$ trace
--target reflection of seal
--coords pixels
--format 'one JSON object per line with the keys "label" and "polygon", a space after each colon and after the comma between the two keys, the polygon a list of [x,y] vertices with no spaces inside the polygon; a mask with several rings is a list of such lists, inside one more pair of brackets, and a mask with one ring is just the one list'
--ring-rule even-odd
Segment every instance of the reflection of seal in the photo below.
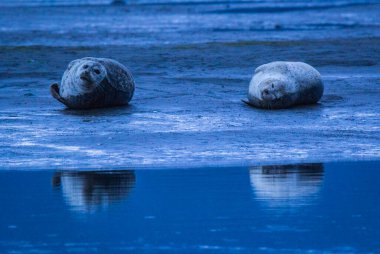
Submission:
{"label": "reflection of seal", "polygon": [[129,103],[133,95],[135,87],[133,78],[129,71],[123,65],[113,59],[85,57],[87,58],[78,59],[70,62],[67,69],[64,73],[62,78],[61,85],[53,84],[50,89],[52,96],[67,106],[67,107],[80,109],[104,107],[124,105]]}
{"label": "reflection of seal", "polygon": [[265,201],[270,206],[287,206],[293,207],[308,204],[318,192],[323,179],[323,164],[297,164],[293,165],[266,166],[254,167],[250,168],[250,180],[252,187],[255,192],[257,199]]}
{"label": "reflection of seal", "polygon": [[61,172],[54,175],[53,180],[53,186],[61,186],[63,194],[67,202],[72,208],[73,210],[83,212],[92,212],[98,207],[104,207],[125,197],[131,190],[134,186],[135,182],[135,175],[133,171],[86,171],[82,172]]}
{"label": "reflection of seal", "polygon": [[274,109],[287,108],[296,105],[314,104],[317,103],[323,94],[324,87],[319,72],[309,65],[301,62],[274,62],[262,65],[257,68],[249,86],[248,97],[248,101],[243,101],[252,106],[267,109]]}

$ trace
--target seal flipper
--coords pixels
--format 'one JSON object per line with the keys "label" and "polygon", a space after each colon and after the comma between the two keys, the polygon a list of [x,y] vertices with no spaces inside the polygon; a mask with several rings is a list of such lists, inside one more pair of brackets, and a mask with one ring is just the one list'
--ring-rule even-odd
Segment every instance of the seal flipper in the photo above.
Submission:
{"label": "seal flipper", "polygon": [[257,107],[248,101],[243,99],[242,99],[240,100],[247,105],[253,107]]}
{"label": "seal flipper", "polygon": [[50,86],[50,92],[53,97],[62,103],[66,105],[66,103],[64,99],[59,95],[59,87],[57,83],[55,83]]}

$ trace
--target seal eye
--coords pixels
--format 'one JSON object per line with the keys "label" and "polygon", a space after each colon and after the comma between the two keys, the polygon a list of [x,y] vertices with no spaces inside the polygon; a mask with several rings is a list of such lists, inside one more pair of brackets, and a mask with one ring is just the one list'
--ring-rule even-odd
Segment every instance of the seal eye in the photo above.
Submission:
{"label": "seal eye", "polygon": [[274,88],[274,84],[272,83],[271,87],[272,85],[272,88]]}
{"label": "seal eye", "polygon": [[100,70],[96,69],[93,71],[97,74],[100,74]]}
{"label": "seal eye", "polygon": [[88,68],[88,65],[84,65],[83,68],[86,69]]}

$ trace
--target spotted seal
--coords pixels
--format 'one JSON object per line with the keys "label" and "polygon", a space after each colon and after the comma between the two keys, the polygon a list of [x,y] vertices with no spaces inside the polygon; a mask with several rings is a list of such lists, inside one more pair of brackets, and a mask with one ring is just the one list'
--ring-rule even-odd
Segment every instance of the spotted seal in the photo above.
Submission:
{"label": "spotted seal", "polygon": [[248,97],[248,101],[243,102],[255,107],[267,109],[277,109],[288,108],[297,105],[313,104],[317,103],[322,96],[324,88],[321,77],[318,71],[308,64],[301,62],[290,62],[278,61],[262,65],[257,68],[251,81],[249,86]]}
{"label": "spotted seal", "polygon": [[125,66],[115,60],[104,58],[85,57],[81,59],[77,59],[70,62],[62,77],[61,86],[56,83],[51,85],[50,90],[53,97],[70,108],[79,109],[84,109],[106,107],[125,105],[129,103],[134,93],[135,85],[132,75]]}

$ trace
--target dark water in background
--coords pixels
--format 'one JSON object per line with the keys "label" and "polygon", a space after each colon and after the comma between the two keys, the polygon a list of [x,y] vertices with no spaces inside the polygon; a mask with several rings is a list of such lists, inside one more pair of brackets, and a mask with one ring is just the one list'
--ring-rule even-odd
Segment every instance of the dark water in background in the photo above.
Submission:
{"label": "dark water in background", "polygon": [[378,253],[380,249],[380,195],[379,190],[380,162],[303,164],[283,166],[269,166],[246,168],[218,168],[179,170],[153,170],[93,172],[74,171],[56,172],[0,171],[0,253],[7,253],[123,253],[127,251],[134,253],[290,253]]}
{"label": "dark water in background", "polygon": [[380,10],[380,0],[340,0],[326,1],[322,0],[306,1],[277,1],[273,0],[255,1],[150,1],[144,0],[126,1],[127,5],[111,5],[109,1],[24,1],[0,1],[0,45],[45,45],[56,46],[133,45],[188,44],[210,42],[228,42],[257,40],[261,41],[270,40],[292,40],[375,37],[380,35],[380,21],[378,17]]}

